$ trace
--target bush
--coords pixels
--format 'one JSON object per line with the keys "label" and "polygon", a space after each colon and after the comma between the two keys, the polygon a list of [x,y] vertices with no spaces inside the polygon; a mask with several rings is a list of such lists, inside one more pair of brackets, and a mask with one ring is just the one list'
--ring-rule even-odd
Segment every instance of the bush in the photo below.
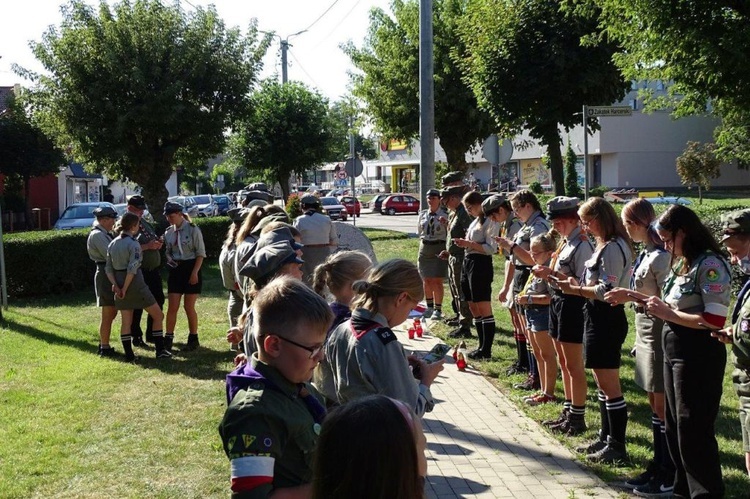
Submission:
{"label": "bush", "polygon": [[193,220],[196,225],[201,229],[206,249],[207,258],[212,259],[218,259],[225,239],[231,223],[232,223],[228,216],[198,218]]}
{"label": "bush", "polygon": [[291,193],[288,198],[285,209],[291,220],[295,219],[303,213],[301,207],[300,202],[300,198],[298,193]]}
{"label": "bush", "polygon": [[599,186],[595,187],[591,187],[589,190],[589,196],[592,197],[604,197],[605,193],[611,190],[609,187],[605,186]]}
{"label": "bush", "polygon": [[536,194],[544,194],[544,189],[540,182],[536,181],[532,182],[529,186],[529,190]]}

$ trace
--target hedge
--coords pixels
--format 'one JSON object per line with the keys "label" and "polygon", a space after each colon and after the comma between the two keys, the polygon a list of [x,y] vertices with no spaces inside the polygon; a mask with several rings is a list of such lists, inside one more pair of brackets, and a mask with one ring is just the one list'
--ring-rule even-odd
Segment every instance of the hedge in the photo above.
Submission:
{"label": "hedge", "polygon": [[[88,257],[86,245],[89,229],[63,231],[55,230],[3,234],[8,295],[14,297],[67,293],[73,291],[89,289],[92,285],[95,266]],[[206,246],[207,258],[217,260],[230,223],[228,216],[196,219],[195,223],[201,228]]]}

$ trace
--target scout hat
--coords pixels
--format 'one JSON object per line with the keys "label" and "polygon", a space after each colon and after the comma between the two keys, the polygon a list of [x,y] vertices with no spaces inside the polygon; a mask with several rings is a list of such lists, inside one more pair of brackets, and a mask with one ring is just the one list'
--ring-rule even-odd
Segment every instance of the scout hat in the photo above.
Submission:
{"label": "scout hat", "polygon": [[269,214],[261,219],[256,225],[251,234],[255,235],[259,235],[261,231],[264,227],[270,223],[274,222],[278,222],[291,223],[289,216],[285,213],[278,212]]}
{"label": "scout hat", "polygon": [[491,195],[482,202],[481,207],[484,214],[487,215],[498,210],[505,202],[506,204],[506,199],[504,195]]}
{"label": "scout hat", "polygon": [[459,182],[463,183],[463,172],[457,171],[453,171],[446,174],[441,177],[442,184],[444,187],[454,183]]}
{"label": "scout hat", "polygon": [[128,200],[127,204],[134,207],[138,209],[146,209],[146,203],[144,198],[140,195],[132,195]]}
{"label": "scout hat", "polygon": [[720,241],[723,241],[734,235],[743,234],[750,234],[750,209],[743,209],[724,214],[721,216],[722,224],[722,231],[723,235]]}
{"label": "scout hat", "polygon": [[269,246],[276,243],[286,241],[290,243],[295,250],[299,250],[305,247],[302,243],[297,243],[289,227],[282,226],[274,229],[261,235],[256,245],[256,251],[266,246]]}
{"label": "scout hat", "polygon": [[461,197],[464,193],[464,186],[452,186],[440,190],[441,198],[445,199],[451,196],[456,196]]}
{"label": "scout hat", "polygon": [[117,214],[116,210],[108,206],[102,206],[104,207],[99,207],[93,210],[93,213],[96,218],[117,218]]}
{"label": "scout hat", "polygon": [[427,198],[432,197],[440,197],[440,191],[437,189],[436,189],[432,188],[434,189],[429,189],[426,194],[426,196]]}
{"label": "scout hat", "polygon": [[255,252],[239,272],[240,275],[251,279],[255,282],[257,286],[261,286],[268,282],[284,265],[294,262],[300,264],[305,262],[298,257],[296,252],[288,241],[281,241],[262,248]]}
{"label": "scout hat", "polygon": [[320,201],[318,200],[320,199],[315,196],[310,194],[309,194],[302,196],[300,199],[300,204],[303,206],[315,206],[319,205]]}
{"label": "scout hat", "polygon": [[577,212],[580,200],[576,197],[557,196],[551,199],[547,202],[548,219],[552,220],[552,219]]}
{"label": "scout hat", "polygon": [[163,213],[165,216],[174,213],[181,213],[184,209],[182,205],[178,203],[167,201],[164,206]]}
{"label": "scout hat", "polygon": [[237,208],[233,208],[227,211],[227,214],[232,221],[239,224],[246,218],[250,211],[248,208],[242,207]]}

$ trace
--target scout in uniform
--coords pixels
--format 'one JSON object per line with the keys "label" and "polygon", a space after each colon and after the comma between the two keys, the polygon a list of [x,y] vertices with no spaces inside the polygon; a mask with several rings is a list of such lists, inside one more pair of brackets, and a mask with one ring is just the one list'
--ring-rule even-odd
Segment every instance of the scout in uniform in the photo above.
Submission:
{"label": "scout in uniform", "polygon": [[466,188],[462,186],[452,186],[441,190],[441,199],[450,212],[447,219],[440,219],[441,224],[447,225],[446,249],[440,253],[439,257],[448,261],[448,280],[452,298],[452,306],[457,315],[457,322],[458,328],[448,333],[449,338],[472,338],[471,331],[472,315],[460,285],[465,253],[464,248],[458,246],[455,241],[464,238],[473,219],[466,211],[461,201]]}
{"label": "scout in uniform", "polygon": [[443,366],[443,360],[431,364],[407,355],[391,328],[399,325],[406,320],[410,312],[423,297],[423,289],[418,270],[414,264],[400,259],[394,259],[382,263],[373,268],[367,280],[356,281],[353,285],[356,296],[351,318],[334,329],[325,345],[325,357],[330,366],[335,388],[335,401],[342,404],[368,395],[382,394],[401,401],[414,411],[420,417],[434,408],[434,402],[429,388]]}
{"label": "scout in uniform", "polygon": [[447,261],[438,257],[445,247],[447,236],[446,227],[439,222],[441,218],[447,219],[447,213],[440,207],[440,192],[436,189],[429,189],[426,196],[429,209],[419,211],[417,225],[417,234],[420,239],[418,258],[418,266],[423,282],[427,308],[423,316],[428,319],[437,320],[442,320],[443,282],[447,272]]}
{"label": "scout in uniform", "polygon": [[[141,271],[145,282],[162,310],[165,300],[160,269],[161,265],[161,255],[160,251],[163,245],[161,238],[157,235],[152,225],[143,218],[146,205],[145,199],[139,195],[129,197],[126,209],[128,212],[139,216],[139,230],[135,237],[136,241],[141,245],[142,264]],[[133,320],[131,334],[133,338],[133,346],[145,346],[143,339],[143,332],[141,328],[142,309],[135,309],[133,313]],[[147,314],[146,326],[146,342],[153,342],[153,319]]]}
{"label": "scout in uniform", "polygon": [[166,347],[171,350],[174,338],[174,330],[181,301],[184,294],[184,307],[188,321],[189,333],[185,351],[192,351],[199,347],[198,328],[198,317],[196,309],[196,302],[202,290],[202,277],[201,268],[206,252],[202,234],[200,230],[183,211],[183,206],[177,203],[167,202],[164,207],[164,213],[170,225],[164,235],[167,263],[170,268],[168,282],[167,332],[165,338]]}
{"label": "scout in uniform", "polygon": [[[531,238],[548,232],[550,228],[549,222],[545,218],[540,204],[534,193],[528,190],[522,190],[511,195],[510,202],[514,211],[523,225],[512,239],[506,237],[498,239],[498,244],[510,254],[512,264],[514,268],[513,279],[513,296],[517,295],[523,288],[529,277],[534,261],[529,251]],[[528,371],[529,375],[526,381],[513,386],[520,389],[529,390],[538,389],[540,385],[538,371],[535,359],[528,347],[525,324],[515,335],[517,354],[517,368],[512,367],[508,370],[509,374]],[[519,306],[516,310],[519,318],[523,319],[523,311]]]}
{"label": "scout in uniform", "polygon": [[131,324],[135,308],[145,309],[154,319],[154,340],[157,358],[170,358],[171,354],[164,346],[162,328],[163,314],[145,282],[140,269],[142,259],[140,245],[134,238],[139,229],[138,223],[139,217],[131,213],[125,213],[119,222],[117,230],[119,234],[108,246],[105,270],[115,296],[115,307],[121,314],[121,338],[127,361],[136,360],[132,348]]}
{"label": "scout in uniform", "polygon": [[549,333],[554,342],[562,373],[565,401],[560,417],[542,423],[551,428],[566,426],[566,432],[577,432],[577,426],[571,426],[568,422],[570,413],[576,414],[575,419],[584,419],[587,388],[587,383],[583,360],[583,343],[584,321],[583,311],[585,298],[577,295],[564,294],[556,282],[572,277],[577,279],[584,275],[586,261],[592,257],[594,249],[588,237],[581,229],[578,213],[579,199],[575,197],[558,196],[547,202],[548,216],[554,228],[563,238],[553,256],[550,266],[536,265],[531,271],[538,277],[548,279],[551,292],[550,305],[550,324]]}
{"label": "scout in uniform", "polygon": [[[626,403],[620,384],[621,349],[628,332],[628,324],[623,305],[611,305],[604,300],[605,293],[615,287],[628,287],[633,252],[630,240],[622,222],[611,205],[602,198],[594,197],[585,202],[578,211],[582,224],[595,239],[597,245],[593,255],[585,264],[585,270],[580,282],[572,277],[565,281],[558,281],[558,286],[564,294],[576,294],[587,299],[584,305],[584,366],[592,370],[598,387],[602,426],[600,435],[606,438],[606,443],[599,449],[586,455],[590,461],[608,463],[627,461],[625,439],[628,416]],[[569,434],[578,434],[587,428],[582,415],[571,412],[567,422],[552,430]]]}
{"label": "scout in uniform", "polygon": [[302,242],[305,246],[304,255],[305,262],[303,266],[304,281],[311,284],[315,268],[326,260],[329,255],[338,245],[338,236],[330,217],[319,212],[320,202],[316,196],[308,194],[299,199],[304,213],[295,219],[293,225],[302,233]]}
{"label": "scout in uniform", "polygon": [[720,329],[724,326],[731,297],[731,276],[728,264],[721,255],[721,248],[710,231],[693,211],[684,206],[672,205],[659,217],[655,227],[666,248],[673,256],[672,270],[663,288],[664,300],[650,296],[646,305],[647,312],[666,321],[669,327],[664,329],[663,341],[665,364],[665,411],[667,443],[676,468],[673,494],[677,497],[722,497],[725,489],[722,477],[718,445],[715,435],[715,421],[719,410],[726,360],[726,347],[712,338],[710,328]]}
{"label": "scout in uniform", "polygon": [[[231,484],[232,498],[266,498],[275,491],[293,493],[298,497],[310,497],[314,454],[323,419],[326,412],[319,395],[309,382],[314,369],[323,357],[323,346],[332,318],[332,312],[325,301],[300,281],[285,276],[275,279],[259,292],[253,303],[253,334],[260,349],[250,359],[227,376],[227,409],[218,428],[224,450],[231,463]],[[288,310],[298,310],[306,313],[290,314]]]}
{"label": "scout in uniform", "polygon": [[[231,221],[219,258],[219,264],[223,286],[228,292],[227,312],[229,321],[230,328],[237,326],[238,321],[243,309],[244,302],[240,288],[235,276],[236,276],[234,265],[235,259],[237,234],[242,223],[250,210],[246,208],[231,208],[227,213]],[[236,350],[238,345],[233,343],[231,350]]]}
{"label": "scout in uniform", "polygon": [[[624,226],[633,241],[642,245],[642,249],[635,261],[631,275],[629,288],[615,288],[604,295],[610,304],[632,303],[635,313],[636,338],[635,343],[635,382],[648,393],[652,414],[652,431],[654,451],[654,458],[643,473],[625,482],[628,487],[632,487],[637,495],[643,494],[647,496],[671,493],[674,476],[674,465],[667,449],[664,421],[664,361],[662,341],[664,321],[647,314],[644,303],[651,296],[661,297],[661,290],[670,271],[671,256],[663,247],[661,240],[652,225],[656,217],[653,206],[646,199],[635,199],[625,205],[621,213]],[[603,444],[599,439],[589,451],[594,451]]]}
{"label": "scout in uniform", "polygon": [[495,322],[491,306],[491,289],[493,277],[493,268],[492,255],[497,252],[497,243],[495,239],[499,233],[499,224],[484,215],[484,208],[495,209],[494,203],[490,198],[487,205],[483,205],[482,195],[473,191],[466,194],[462,201],[467,212],[471,215],[476,217],[470,225],[466,233],[466,237],[454,239],[455,244],[465,250],[464,262],[461,277],[461,287],[473,316],[479,340],[479,349],[472,353],[474,359],[490,358],[492,345],[495,333]]}
{"label": "scout in uniform", "polygon": [[723,234],[722,241],[730,254],[731,262],[739,267],[740,271],[746,276],[745,282],[737,298],[731,317],[731,328],[711,334],[721,341],[732,345],[732,359],[734,366],[732,375],[733,383],[739,399],[739,417],[742,435],[746,469],[750,476],[750,279],[746,278],[750,275],[750,208],[733,212],[722,216],[723,228]]}
{"label": "scout in uniform", "polygon": [[102,308],[99,329],[100,340],[98,354],[103,357],[111,357],[114,353],[114,349],[109,344],[113,319],[116,317],[115,299],[112,287],[106,275],[105,268],[107,257],[107,249],[113,238],[112,232],[117,216],[116,210],[106,206],[97,208],[92,212],[97,219],[87,239],[87,249],[89,257],[96,265],[96,272],[94,277],[95,291],[97,299],[97,306]]}

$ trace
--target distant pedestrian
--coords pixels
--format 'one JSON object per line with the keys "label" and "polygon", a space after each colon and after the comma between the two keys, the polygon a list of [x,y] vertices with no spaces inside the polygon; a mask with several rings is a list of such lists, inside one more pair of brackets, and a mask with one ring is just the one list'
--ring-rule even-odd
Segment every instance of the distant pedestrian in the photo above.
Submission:
{"label": "distant pedestrian", "polygon": [[320,200],[316,196],[309,194],[304,196],[299,200],[304,213],[294,220],[294,227],[298,229],[302,236],[302,244],[304,244],[304,256],[303,273],[305,282],[311,285],[315,268],[326,260],[329,255],[338,247],[338,236],[334,225],[328,216],[319,212]]}
{"label": "distant pedestrian", "polygon": [[183,297],[189,332],[185,351],[191,351],[196,349],[200,346],[198,334],[198,317],[196,309],[196,302],[202,290],[202,277],[201,268],[206,255],[205,245],[201,231],[183,211],[183,206],[177,203],[167,202],[164,207],[164,214],[171,225],[164,234],[167,262],[170,267],[168,283],[167,333],[165,339],[166,347],[171,350],[173,342],[178,310]]}

